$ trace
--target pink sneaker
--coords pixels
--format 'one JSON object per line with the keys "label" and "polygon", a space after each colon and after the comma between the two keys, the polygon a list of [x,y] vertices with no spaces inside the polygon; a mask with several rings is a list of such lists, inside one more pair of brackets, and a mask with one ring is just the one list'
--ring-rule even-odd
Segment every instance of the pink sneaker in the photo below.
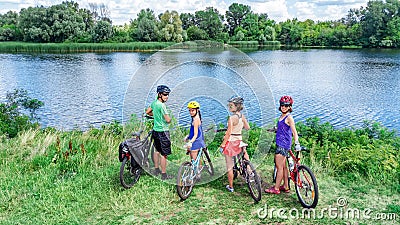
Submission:
{"label": "pink sneaker", "polygon": [[276,190],[273,185],[271,188],[270,186],[270,188],[265,190],[266,193],[275,194],[280,194],[280,190]]}

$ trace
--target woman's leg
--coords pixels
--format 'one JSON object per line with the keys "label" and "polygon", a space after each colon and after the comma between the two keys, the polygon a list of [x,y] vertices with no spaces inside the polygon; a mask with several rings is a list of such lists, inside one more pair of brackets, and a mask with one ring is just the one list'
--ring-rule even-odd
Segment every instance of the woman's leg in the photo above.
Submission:
{"label": "woman's leg", "polygon": [[284,183],[283,185],[285,189],[288,189],[289,187],[288,181],[289,183],[288,177],[288,173],[289,173],[286,163],[286,156],[283,164],[283,177]]}
{"label": "woman's leg", "polygon": [[[286,157],[280,154],[275,154],[275,164],[277,171],[275,187],[276,191],[277,189],[278,191],[281,184],[282,180],[284,176],[284,170]],[[287,178],[286,180],[287,183]],[[287,177],[287,173],[286,176]],[[287,169],[286,170],[287,172]]]}
{"label": "woman's leg", "polygon": [[190,152],[190,155],[192,160],[196,160],[198,153],[198,151],[199,149],[195,150],[191,150]]}
{"label": "woman's leg", "polygon": [[226,164],[228,180],[228,183],[231,188],[233,188],[233,176],[234,178],[233,171],[233,158],[231,156],[225,155]]}

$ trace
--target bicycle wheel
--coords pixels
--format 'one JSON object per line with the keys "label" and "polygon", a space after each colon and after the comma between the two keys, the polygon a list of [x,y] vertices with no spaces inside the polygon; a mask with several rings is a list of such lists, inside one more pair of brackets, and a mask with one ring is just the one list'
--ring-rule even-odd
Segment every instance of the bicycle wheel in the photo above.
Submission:
{"label": "bicycle wheel", "polygon": [[318,202],[318,199],[319,195],[317,182],[315,177],[311,170],[306,166],[302,165],[299,165],[297,173],[295,177],[296,177],[296,182],[295,187],[296,193],[300,202],[303,207],[308,208],[315,208]]}
{"label": "bicycle wheel", "polygon": [[235,155],[233,158],[233,170],[232,168],[233,172],[233,179],[235,180],[240,172],[239,169],[239,163],[237,162],[237,158]]}
{"label": "bicycle wheel", "polygon": [[256,170],[253,165],[249,161],[245,160],[243,163],[243,172],[245,176],[246,182],[248,186],[250,193],[252,197],[255,201],[256,203],[260,201],[261,199],[261,182],[260,178],[257,173]]}
{"label": "bicycle wheel", "polygon": [[[203,164],[204,168],[206,168],[208,172],[211,175],[209,176],[213,176],[214,174],[214,170],[212,162],[207,149],[206,148],[203,150],[203,154],[204,153],[202,157],[203,157]],[[205,160],[204,158],[205,155]]]}
{"label": "bicycle wheel", "polygon": [[191,193],[193,189],[194,183],[193,175],[194,171],[193,172],[192,166],[190,162],[183,162],[178,171],[176,189],[178,194],[182,201],[188,198]]}
{"label": "bicycle wheel", "polygon": [[123,187],[127,189],[131,188],[139,179],[141,174],[142,170],[140,167],[133,167],[132,168],[131,163],[128,158],[129,157],[125,157],[122,162],[120,168],[120,182]]}

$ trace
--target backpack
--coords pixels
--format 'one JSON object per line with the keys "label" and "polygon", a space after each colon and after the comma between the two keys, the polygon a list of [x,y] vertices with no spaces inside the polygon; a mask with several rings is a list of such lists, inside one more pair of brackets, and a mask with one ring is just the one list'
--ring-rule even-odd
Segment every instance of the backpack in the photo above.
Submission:
{"label": "backpack", "polygon": [[135,167],[140,166],[138,167],[148,166],[148,154],[149,144],[147,139],[143,140],[141,140],[137,138],[131,138],[122,142],[119,146],[119,161],[122,162],[123,160],[128,154],[133,157],[131,161],[132,166]]}

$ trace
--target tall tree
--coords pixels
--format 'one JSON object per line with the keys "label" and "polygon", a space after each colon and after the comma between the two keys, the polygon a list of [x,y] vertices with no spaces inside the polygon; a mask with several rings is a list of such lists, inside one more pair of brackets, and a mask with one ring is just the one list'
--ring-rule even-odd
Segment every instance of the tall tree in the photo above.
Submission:
{"label": "tall tree", "polygon": [[63,2],[62,4],[54,5],[46,9],[48,17],[48,21],[47,22],[50,28],[51,32],[50,38],[50,42],[63,42],[66,40],[73,40],[77,38],[82,35],[85,30],[85,24],[82,17],[79,13],[79,7],[78,3],[70,2]]}
{"label": "tall tree", "polygon": [[48,22],[49,19],[47,13],[46,8],[42,7],[30,7],[26,9],[25,8],[21,9],[20,14],[20,20],[18,26],[22,32],[24,41],[33,42],[49,42],[50,40],[51,31]]}
{"label": "tall tree", "polygon": [[107,21],[98,21],[94,27],[93,31],[93,35],[92,35],[94,43],[95,42],[102,42],[107,40],[112,37],[113,32],[112,25]]}
{"label": "tall tree", "polygon": [[384,16],[385,17],[384,9],[384,5],[382,1],[369,1],[365,10],[363,18],[361,22],[363,29],[363,36],[367,39],[369,40],[369,44],[375,47],[379,46],[379,41],[382,39],[384,30],[386,25],[385,24]]}
{"label": "tall tree", "polygon": [[168,41],[181,42],[183,41],[182,32],[183,31],[182,26],[182,22],[177,11],[171,11],[171,12],[167,10],[162,14],[159,16],[160,21],[159,26],[160,26],[159,30],[160,30],[159,36],[161,40]]}
{"label": "tall tree", "polygon": [[183,30],[187,30],[190,26],[194,26],[195,24],[195,15],[194,15],[190,13],[181,13],[180,16],[180,18],[182,22],[182,28]]}
{"label": "tall tree", "polygon": [[0,41],[15,41],[21,39],[21,33],[19,29],[18,30],[17,25],[19,18],[19,14],[13,11],[8,11],[5,15],[0,14]]}
{"label": "tall tree", "polygon": [[225,17],[228,24],[228,31],[231,37],[232,36],[233,36],[236,28],[242,25],[242,22],[251,11],[251,7],[250,6],[236,3],[234,3],[229,6],[228,12],[227,10],[226,13]]}
{"label": "tall tree", "polygon": [[252,12],[249,12],[246,17],[242,22],[243,23],[242,26],[245,31],[246,29],[246,35],[249,41],[250,40],[257,40],[257,38],[260,34],[259,27],[259,21],[258,23],[259,16],[256,14]]}
{"label": "tall tree", "polygon": [[157,21],[155,16],[153,10],[152,10],[148,8],[146,9],[142,9],[138,14],[138,18],[132,21],[131,22],[131,23],[133,39],[141,41],[155,41],[157,40],[157,36],[158,30]]}
{"label": "tall tree", "polygon": [[223,30],[223,24],[224,16],[220,14],[218,10],[212,7],[208,7],[204,10],[196,11],[195,14],[195,18],[196,24],[199,29],[204,30],[209,38],[215,40],[220,34]]}

